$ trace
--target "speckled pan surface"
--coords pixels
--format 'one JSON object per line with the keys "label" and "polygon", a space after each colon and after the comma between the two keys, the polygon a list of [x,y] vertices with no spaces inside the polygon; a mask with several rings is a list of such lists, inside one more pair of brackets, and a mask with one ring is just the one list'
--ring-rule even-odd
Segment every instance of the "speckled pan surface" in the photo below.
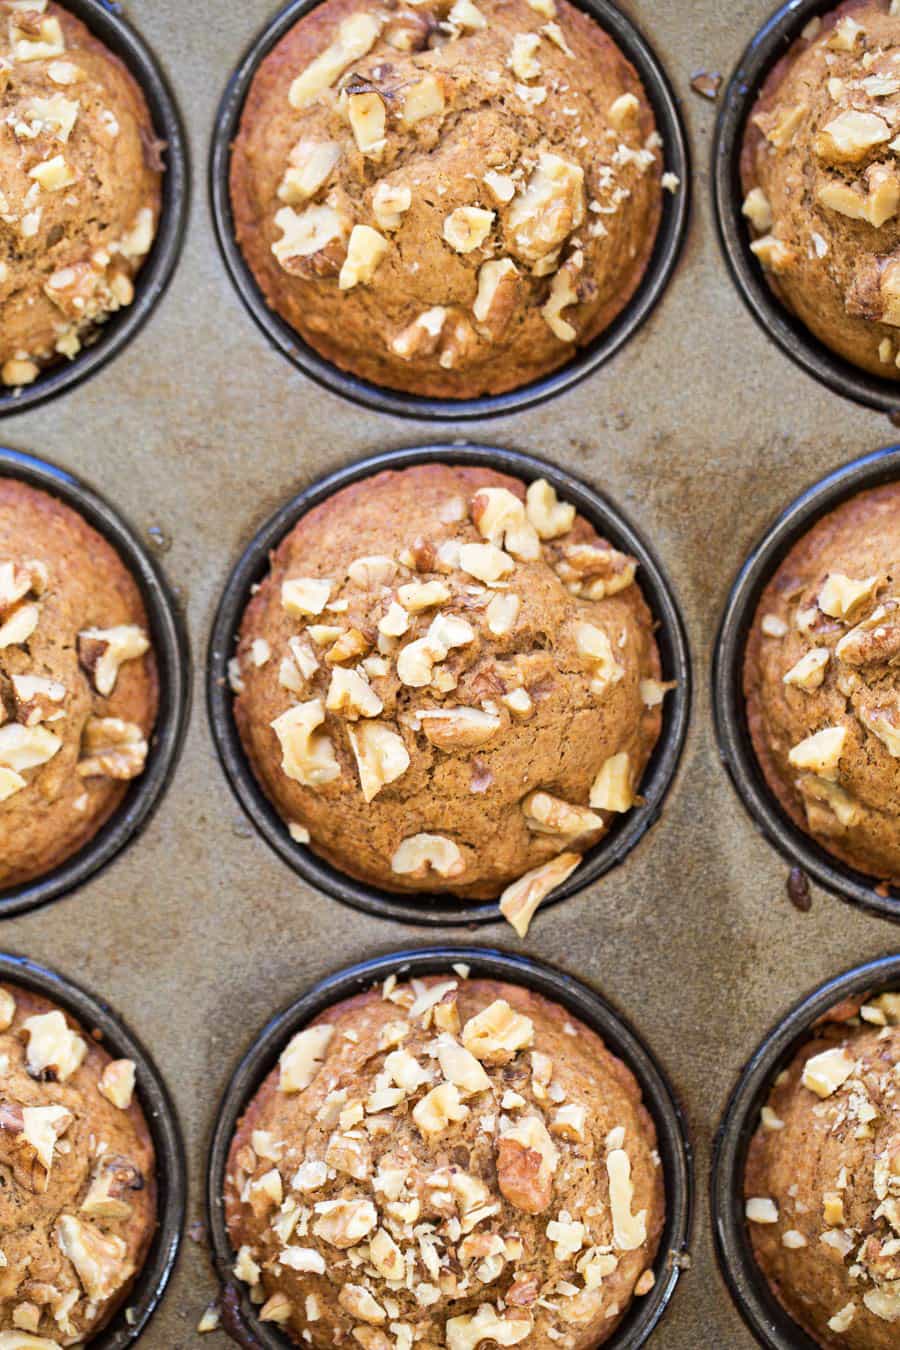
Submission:
{"label": "speckled pan surface", "polygon": [[[680,265],[661,303],[637,336],[593,378],[526,414],[466,425],[466,439],[524,450],[566,467],[617,501],[656,551],[677,590],[691,641],[697,688],[688,743],[661,820],[620,867],[536,920],[525,945],[497,924],[480,928],[467,940],[530,952],[606,993],[656,1054],[686,1109],[697,1157],[698,1203],[692,1263],[651,1343],[655,1350],[751,1350],[754,1345],[715,1270],[704,1193],[711,1138],[740,1068],[780,1015],[828,976],[898,948],[897,928],[813,886],[811,912],[799,913],[786,898],[787,865],[756,830],[720,766],[710,714],[707,671],[721,611],[739,567],[777,514],[806,487],[840,464],[898,439],[885,417],[837,397],[796,367],[758,327],[741,300],[719,255],[707,177],[716,107],[690,90],[690,77],[699,67],[728,73],[775,5],[766,0],[660,0],[653,6],[620,0],[651,41],[681,98],[695,165],[694,211]],[[191,1222],[202,1217],[206,1149],[220,1095],[258,1028],[312,983],[346,965],[399,948],[463,939],[459,930],[414,928],[369,917],[314,892],[281,861],[246,821],[221,772],[203,711],[203,671],[198,665],[190,735],[173,785],[143,836],[71,898],[4,923],[4,948],[27,953],[106,997],[151,1051],[173,1093],[189,1147]],[[367,454],[459,436],[453,424],[421,425],[364,411],[307,381],[257,331],[226,276],[209,222],[204,182],[195,181],[187,245],[171,287],[140,334],[114,362],[64,397],[0,423],[0,441],[44,456],[87,479],[145,536],[171,544],[159,559],[187,609],[195,658],[205,651],[215,607],[231,567],[262,523],[303,486]],[[203,165],[224,79],[275,8],[275,1],[129,0],[126,12],[160,58],[187,122],[193,163]],[[169,1294],[140,1343],[143,1350],[228,1349],[223,1332],[199,1339],[194,1329],[215,1288],[207,1251],[187,1239]]]}

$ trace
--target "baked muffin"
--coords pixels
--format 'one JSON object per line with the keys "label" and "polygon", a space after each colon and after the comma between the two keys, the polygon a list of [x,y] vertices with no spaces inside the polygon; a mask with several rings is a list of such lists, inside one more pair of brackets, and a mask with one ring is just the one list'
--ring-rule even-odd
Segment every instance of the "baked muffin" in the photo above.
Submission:
{"label": "baked muffin", "polygon": [[296,837],[351,876],[395,892],[443,891],[461,897],[493,898],[505,890],[502,909],[523,931],[541,898],[570,873],[619,813],[630,809],[661,725],[660,663],[650,614],[635,580],[635,561],[612,548],[541,479],[529,486],[487,468],[425,463],[399,472],[386,471],[347,487],[302,517],[273,554],[270,571],[245,610],[232,678],[238,691],[233,710],[256,778]]}
{"label": "baked muffin", "polygon": [[148,640],[147,618],[137,585],[112,547],[69,506],[15,479],[0,479],[0,890],[42,876],[72,855],[98,831],[122,800],[129,780],[143,772],[158,702],[156,665]]}
{"label": "baked muffin", "polygon": [[592,1350],[610,1337],[635,1296],[649,1291],[664,1214],[664,1189],[654,1127],[632,1073],[594,1034],[560,1007],[525,989],[488,980],[469,980],[460,978],[395,981],[333,1007],[295,1036],[241,1118],[230,1150],[225,1191],[225,1216],[236,1254],[235,1275],[248,1283],[262,1319],[280,1324],[296,1342],[322,1348],[356,1343],[369,1350],[528,1344],[529,1350]]}
{"label": "baked muffin", "polygon": [[261,64],[247,97],[231,161],[231,195],[237,240],[269,305],[323,357],[365,379],[414,394],[462,399],[511,390],[559,366],[609,325],[635,292],[651,255],[661,213],[661,144],[650,105],[634,68],[592,18],[562,0],[438,0],[407,6],[395,0],[377,8],[363,0],[326,0],[297,22]]}
{"label": "baked muffin", "polygon": [[114,1060],[72,1017],[37,995],[12,985],[0,988],[0,1061],[3,1083],[0,1105],[0,1163],[5,1183],[0,1188],[0,1225],[4,1260],[0,1272],[0,1343],[12,1350],[46,1350],[90,1341],[123,1303],[147,1253],[157,1223],[154,1152],[146,1121],[134,1096],[135,1064],[129,1059]]}
{"label": "baked muffin", "polygon": [[834,1011],[840,1021],[826,1020],[776,1082],[749,1150],[745,1186],[750,1235],[755,1257],[779,1302],[818,1344],[838,1350],[897,1350],[900,1309],[900,995],[886,993],[860,1008],[862,1019],[855,1016],[860,1000]]}
{"label": "baked muffin", "polygon": [[32,383],[44,366],[63,357],[73,358],[110,315],[133,300],[134,278],[152,245],[160,213],[161,154],[144,96],[122,62],[61,6],[41,0],[0,0],[0,321],[0,378],[7,387]]}
{"label": "baked muffin", "polygon": [[744,677],[748,722],[754,749],[770,789],[796,824],[842,862],[887,881],[900,880],[900,579],[900,484],[888,484],[856,495],[821,520],[788,553],[761,597],[747,644]]}
{"label": "baked muffin", "polygon": [[886,0],[850,0],[819,22],[814,20],[766,80],[747,126],[742,159],[744,210],[756,238],[751,247],[763,266],[772,289],[821,342],[862,369],[892,379],[900,379],[900,139],[900,16]]}

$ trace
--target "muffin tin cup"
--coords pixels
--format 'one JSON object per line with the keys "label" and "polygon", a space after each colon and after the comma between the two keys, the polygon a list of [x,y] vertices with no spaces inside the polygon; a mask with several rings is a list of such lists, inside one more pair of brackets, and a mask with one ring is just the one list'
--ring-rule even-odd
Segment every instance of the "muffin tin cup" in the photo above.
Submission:
{"label": "muffin tin cup", "polygon": [[745,1065],[715,1136],[710,1182],[710,1204],[716,1253],[721,1273],[738,1310],[761,1345],[771,1350],[819,1350],[818,1344],[778,1304],[753,1256],[745,1218],[744,1177],[749,1146],[759,1122],[759,1117],[777,1074],[786,1068],[802,1045],[815,1033],[816,1025],[842,1000],[871,991],[900,989],[900,955],[872,960],[826,982],[802,1000],[773,1029]]}
{"label": "muffin tin cup", "polygon": [[29,910],[75,889],[114,858],[147,825],[173,775],[182,744],[190,706],[190,654],[185,628],[164,574],[146,552],[134,531],[105,501],[71,474],[31,455],[0,447],[0,478],[16,478],[55,497],[79,514],[113,546],[139,587],[147,613],[159,680],[159,707],[144,773],[130,783],[123,801],[96,834],[70,857],[42,877],[0,890],[0,920]]}
{"label": "muffin tin cup", "polygon": [[745,304],[763,329],[794,362],[832,390],[863,405],[891,414],[900,414],[900,382],[870,374],[826,347],[784,304],[768,285],[763,268],[749,248],[753,236],[741,211],[744,195],[741,185],[740,160],[745,129],[761,88],[770,71],[801,35],[803,28],[812,20],[834,10],[839,0],[789,0],[764,24],[744,52],[722,96],[712,151],[712,186],[720,243],[733,280]]}
{"label": "muffin tin cup", "polygon": [[578,7],[595,19],[631,61],[642,80],[664,143],[665,172],[675,173],[681,183],[676,193],[663,192],[663,212],[653,253],[636,293],[613,323],[557,370],[506,393],[467,399],[421,397],[360,379],[321,356],[269,306],[236,242],[229,188],[231,150],[238,133],[244,103],[259,66],[284,35],[321,0],[291,0],[260,33],[242,59],[225,90],[216,121],[209,166],[211,207],[217,236],[229,275],[250,315],[270,341],[296,368],[332,392],[377,411],[429,421],[471,420],[506,414],[536,405],[569,388],[605,364],[638,330],[663,294],[677,264],[689,216],[691,174],[687,142],[676,98],[661,64],[640,31],[608,0],[574,0]]}
{"label": "muffin tin cup", "polygon": [[122,15],[122,6],[114,0],[64,0],[64,7],[77,18],[125,64],[145,95],[156,135],[165,142],[161,213],[157,234],[149,255],[134,280],[135,295],[132,303],[109,318],[74,359],[60,358],[59,362],[42,371],[34,383],[12,390],[0,385],[0,419],[34,407],[73,388],[112,361],[139,332],[167,288],[178,261],[188,213],[189,195],[189,170],[187,145],[178,110],[161,70],[146,43]]}
{"label": "muffin tin cup", "polygon": [[600,994],[551,966],[491,948],[442,946],[382,955],[321,980],[267,1024],[240,1062],[220,1104],[210,1146],[207,1177],[207,1202],[213,1264],[224,1288],[232,1333],[241,1343],[263,1350],[285,1350],[295,1344],[271,1323],[262,1323],[244,1288],[236,1283],[232,1272],[235,1257],[225,1223],[223,1192],[229,1148],[239,1119],[291,1036],[333,1005],[381,983],[392,974],[400,980],[450,972],[454,963],[469,966],[471,978],[493,979],[521,985],[559,1003],[601,1037],[609,1050],[628,1066],[639,1083],[645,1105],[654,1120],[665,1181],[666,1219],[653,1269],[657,1280],[649,1295],[635,1299],[619,1328],[604,1345],[609,1350],[635,1350],[644,1344],[664,1314],[678,1284],[690,1238],[693,1207],[693,1170],[691,1149],[683,1113],[659,1064],[632,1028]]}
{"label": "muffin tin cup", "polygon": [[762,833],[789,862],[802,868],[812,879],[841,898],[894,921],[900,921],[900,891],[890,886],[883,895],[876,888],[880,883],[830,854],[788,816],[767,784],[751,743],[743,691],[743,669],[746,644],[761,594],[790,550],[822,517],[856,494],[887,482],[900,482],[900,446],[892,446],[849,463],[810,488],[782,513],[753,550],[734,583],[718,632],[712,672],[713,712],[721,756],[740,798]]}
{"label": "muffin tin cup", "polygon": [[234,720],[227,671],[244,611],[254,587],[268,572],[271,553],[302,516],[319,503],[350,484],[387,469],[399,470],[419,464],[437,462],[483,466],[529,481],[543,477],[607,539],[639,560],[638,582],[658,626],[656,637],[662,656],[662,679],[678,682],[663,703],[663,730],[640,784],[642,803],[617,819],[606,836],[586,854],[584,863],[542,904],[541,909],[583,890],[622,861],[658,818],[678,765],[690,715],[691,679],[687,639],[674,592],[655,556],[619,510],[609,500],[563,469],[520,452],[479,445],[452,444],[388,451],[365,459],[327,476],[290,499],[257,533],[229,577],[213,625],[207,661],[207,701],[213,737],[228,778],[242,808],[273,849],[305,881],[338,900],[377,916],[420,925],[468,925],[500,920],[498,904],[431,894],[392,893],[352,878],[292,839],[284,822],[261,790],[246,758]]}
{"label": "muffin tin cup", "polygon": [[156,1229],[145,1260],[124,1303],[107,1326],[90,1340],[91,1350],[123,1350],[137,1342],[159,1304],[176,1263],[185,1217],[187,1183],[183,1144],[176,1114],[158,1069],[143,1046],[106,1003],[64,977],[21,956],[0,953],[0,979],[46,997],[71,1013],[80,1023],[87,1036],[98,1031],[100,1044],[115,1058],[129,1058],[136,1064],[136,1092],[155,1148],[158,1200]]}

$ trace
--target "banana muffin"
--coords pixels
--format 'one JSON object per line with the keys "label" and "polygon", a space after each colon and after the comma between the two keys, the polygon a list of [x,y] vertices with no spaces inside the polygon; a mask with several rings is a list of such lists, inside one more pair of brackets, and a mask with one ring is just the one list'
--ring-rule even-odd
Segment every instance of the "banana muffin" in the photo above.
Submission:
{"label": "banana muffin", "polygon": [[148,640],[147,618],[137,585],[112,547],[72,509],[45,493],[15,479],[0,479],[0,891],[43,875],[72,855],[98,831],[122,800],[129,781],[143,772],[158,701],[156,664]]}
{"label": "banana muffin", "polygon": [[327,0],[298,21],[261,64],[247,97],[231,160],[231,195],[237,241],[269,305],[329,362],[379,384],[420,395],[465,398],[511,390],[559,366],[610,324],[636,290],[651,255],[661,214],[662,147],[648,99],[634,68],[596,22],[564,0],[431,0],[412,6],[393,0],[377,8],[363,0]]}
{"label": "banana muffin", "polygon": [[123,63],[61,6],[41,0],[0,0],[0,378],[6,386],[23,386],[35,380],[44,366],[62,358],[74,358],[111,314],[133,301],[135,276],[153,244],[160,211],[161,153],[143,95]]}
{"label": "banana muffin", "polygon": [[742,157],[744,210],[755,238],[751,245],[775,293],[821,342],[860,368],[895,380],[900,377],[900,12],[887,0],[851,0],[820,21],[814,20],[766,80],[747,126]]}
{"label": "banana muffin", "polygon": [[664,1185],[653,1124],[631,1071],[606,1049],[599,1037],[557,1005],[517,986],[466,977],[462,966],[455,977],[395,982],[340,1003],[293,1037],[240,1120],[230,1151],[225,1190],[225,1215],[236,1254],[235,1276],[248,1284],[262,1320],[278,1324],[298,1343],[319,1347],[358,1343],[367,1350],[473,1350],[480,1345],[527,1345],[530,1350],[592,1350],[610,1337],[634,1298],[654,1286],[652,1266],[664,1220]]}
{"label": "banana muffin", "polygon": [[762,595],[748,641],[743,675],[748,719],[754,749],[768,784],[793,821],[844,863],[888,882],[900,880],[900,536],[900,484],[893,483],[860,493],[823,518],[787,555]]}
{"label": "banana muffin", "polygon": [[526,485],[487,468],[424,464],[367,478],[339,492],[301,518],[273,554],[270,571],[245,610],[232,677],[237,725],[255,775],[293,834],[346,873],[391,891],[444,891],[460,897],[502,898],[502,911],[523,933],[540,900],[577,866],[582,856],[636,800],[640,779],[660,731],[663,693],[653,620],[635,580],[636,563],[606,542],[542,479]]}
{"label": "banana muffin", "polygon": [[745,1182],[746,1211],[754,1255],[779,1303],[819,1345],[837,1350],[896,1350],[900,1328],[900,1034],[900,995],[886,993],[860,1006],[861,999],[841,1006],[820,1026],[775,1083],[749,1150]]}
{"label": "banana muffin", "polygon": [[147,1254],[157,1221],[154,1153],[148,1127],[135,1096],[135,1064],[129,1059],[114,1060],[72,1017],[43,998],[12,985],[0,989],[0,1159],[4,1180],[0,1195],[3,1262],[0,1271],[0,1344],[10,1350],[53,1350],[90,1341],[121,1306]]}

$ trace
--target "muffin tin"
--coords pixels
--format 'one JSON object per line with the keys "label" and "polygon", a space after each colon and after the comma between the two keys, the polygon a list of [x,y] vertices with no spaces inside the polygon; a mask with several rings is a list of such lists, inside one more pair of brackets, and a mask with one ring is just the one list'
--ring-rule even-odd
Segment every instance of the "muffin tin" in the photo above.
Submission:
{"label": "muffin tin", "polygon": [[96,37],[124,62],[144,93],[157,136],[165,142],[161,216],[154,244],[135,280],[135,295],[131,304],[111,317],[73,360],[64,359],[43,371],[34,383],[14,390],[0,386],[0,419],[32,407],[69,390],[105,366],[127,346],[145,324],[169,284],[178,261],[188,213],[189,193],[189,173],[186,142],[178,110],[160,66],[139,32],[123,16],[121,5],[110,0],[66,0],[66,8],[84,23]]}
{"label": "muffin tin", "polygon": [[667,1215],[654,1268],[656,1282],[649,1295],[635,1300],[616,1333],[605,1344],[612,1350],[634,1350],[643,1345],[663,1316],[680,1278],[691,1229],[693,1179],[690,1148],[681,1111],[657,1062],[619,1013],[600,996],[556,970],[531,960],[482,947],[439,947],[393,953],[327,977],[288,1006],[262,1029],[238,1066],[219,1107],[209,1153],[207,1198],[214,1263],[224,1286],[236,1289],[235,1313],[248,1336],[266,1350],[289,1350],[292,1342],[278,1329],[260,1322],[245,1291],[236,1287],[231,1272],[234,1258],[225,1223],[222,1196],[229,1148],[239,1116],[293,1034],[334,1004],[381,983],[392,973],[398,980],[450,972],[455,963],[469,965],[472,978],[494,979],[524,985],[561,1004],[601,1036],[608,1049],[631,1068],[640,1085],[644,1103],[654,1119],[665,1181]]}
{"label": "muffin tin", "polygon": [[218,241],[232,281],[251,316],[273,344],[298,369],[331,390],[375,410],[434,422],[449,419],[467,421],[518,411],[544,401],[597,371],[637,332],[662,296],[676,266],[686,229],[690,203],[690,160],[679,108],[666,74],[650,45],[635,25],[610,0],[574,0],[613,38],[638,71],[647,93],[663,140],[664,170],[675,174],[681,184],[675,193],[663,192],[663,211],[656,244],[644,277],[632,300],[614,322],[561,368],[514,391],[465,400],[424,398],[379,386],[348,373],[320,356],[296,331],[268,306],[235,240],[229,190],[231,147],[237,134],[244,102],[258,67],[287,31],[321,0],[294,0],[277,12],[248,49],[228,84],[218,111],[209,164],[210,196]]}
{"label": "muffin tin", "polygon": [[178,1123],[164,1081],[148,1052],[108,1005],[70,980],[23,957],[0,953],[0,981],[23,987],[54,1002],[71,1013],[79,1021],[85,1033],[98,1039],[114,1058],[129,1058],[136,1063],[136,1094],[144,1114],[155,1150],[158,1193],[157,1228],[145,1261],[123,1306],[111,1321],[90,1343],[95,1350],[125,1350],[142,1336],[162,1298],[176,1262],[184,1224],[187,1185],[184,1150]]}
{"label": "muffin tin", "polygon": [[529,482],[545,476],[563,500],[570,502],[616,547],[639,559],[638,582],[656,621],[663,681],[676,681],[676,687],[665,697],[661,736],[640,783],[640,804],[614,822],[608,834],[591,850],[569,880],[554,890],[543,907],[578,893],[622,861],[658,819],[678,765],[687,730],[691,696],[691,677],[686,635],[672,587],[655,556],[617,507],[571,474],[525,454],[483,446],[451,444],[391,451],[357,462],[302,491],[278,511],[255,536],[228,578],[213,626],[207,661],[207,693],[210,724],[222,763],[243,810],[273,849],[301,876],[324,893],[376,916],[429,926],[486,923],[500,919],[497,903],[459,900],[447,896],[394,894],[351,878],[290,837],[285,824],[262,791],[246,759],[234,721],[227,671],[242,616],[253,589],[267,573],[270,554],[306,512],[347,485],[385,470],[438,461],[486,466]]}
{"label": "muffin tin", "polygon": [[137,581],[146,610],[159,676],[159,709],[144,772],[131,783],[120,805],[105,824],[81,849],[46,875],[0,890],[0,918],[18,914],[75,890],[109,862],[146,826],[171,780],[177,762],[188,717],[190,656],[185,628],[165,578],[126,522],[98,495],[71,474],[37,458],[0,446],[0,477],[13,477],[53,495],[75,510],[113,546]]}
{"label": "muffin tin", "polygon": [[767,1350],[816,1350],[816,1343],[786,1314],[772,1294],[753,1257],[744,1213],[743,1178],[749,1145],[759,1122],[759,1115],[776,1076],[812,1036],[816,1024],[842,1001],[866,992],[878,993],[900,989],[900,957],[892,956],[868,962],[822,984],[791,1009],[770,1033],[748,1061],[732,1094],[715,1140],[710,1192],[717,1255],[724,1280],[750,1329]]}
{"label": "muffin tin", "polygon": [[[716,1271],[706,1190],[712,1134],[743,1063],[788,1005],[833,973],[897,950],[897,930],[881,917],[813,884],[810,912],[793,909],[785,890],[788,867],[730,788],[715,741],[707,673],[731,582],[771,523],[810,483],[895,439],[887,420],[808,377],[746,313],[718,249],[708,173],[716,108],[690,89],[697,67],[728,73],[773,10],[773,0],[754,0],[725,12],[711,0],[666,0],[640,14],[634,0],[619,0],[625,13],[639,19],[670,78],[695,159],[691,228],[664,300],[603,371],[521,415],[466,426],[473,441],[499,443],[547,461],[616,504],[650,546],[677,592],[697,676],[691,725],[672,789],[655,826],[616,868],[536,916],[524,945],[500,923],[467,940],[509,946],[599,992],[624,1014],[661,1061],[684,1108],[697,1162],[697,1216],[677,1291],[649,1343],[664,1350],[749,1350],[756,1341]],[[178,773],[148,828],[111,865],[95,872],[72,900],[8,919],[5,944],[51,967],[63,967],[133,1017],[167,1079],[190,1148],[189,1241],[184,1243],[168,1294],[139,1343],[153,1350],[188,1344],[223,1350],[231,1344],[223,1330],[198,1338],[193,1329],[220,1287],[201,1234],[209,1143],[221,1094],[259,1026],[334,971],[404,948],[465,938],[448,920],[430,930],[345,907],[283,863],[235,806],[198,701]],[[193,224],[169,293],[123,361],[105,363],[94,379],[42,406],[16,399],[0,440],[47,458],[91,482],[132,523],[136,538],[165,548],[164,569],[187,609],[202,694],[206,643],[229,569],[274,512],[309,485],[381,451],[436,440],[458,450],[453,422],[465,412],[445,407],[439,427],[420,426],[372,411],[307,379],[259,333],[235,295],[205,208],[203,182],[193,183]],[[205,162],[224,84],[272,13],[274,0],[247,0],[241,5],[129,0],[128,17],[164,66],[190,132],[194,162]]]}

